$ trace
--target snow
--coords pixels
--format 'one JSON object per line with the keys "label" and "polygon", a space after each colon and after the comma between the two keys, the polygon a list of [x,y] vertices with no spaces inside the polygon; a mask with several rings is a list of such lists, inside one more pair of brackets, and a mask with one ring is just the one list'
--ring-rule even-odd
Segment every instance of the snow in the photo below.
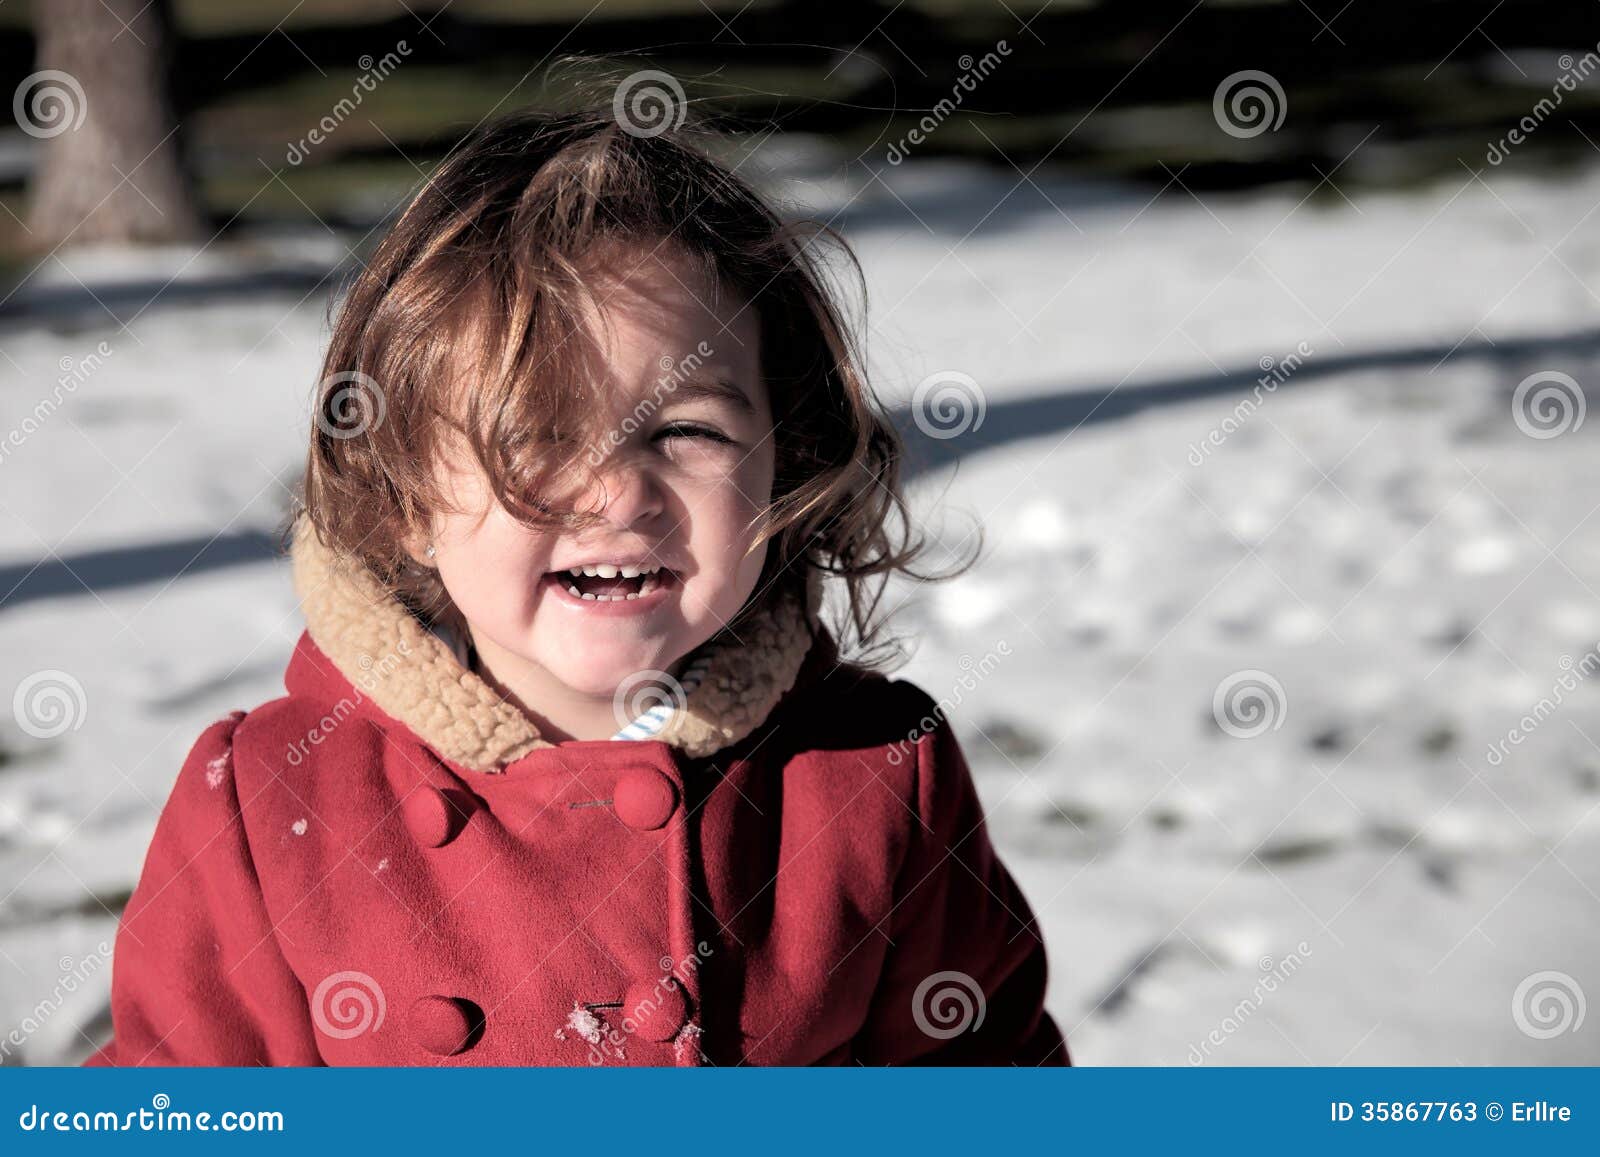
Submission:
{"label": "snow", "polygon": [[685,1025],[673,1039],[674,1058],[678,1065],[699,1064],[702,1058],[700,1039],[703,1035],[703,1030],[699,1024],[691,1022]]}
{"label": "snow", "polygon": [[573,1008],[566,1019],[565,1028],[571,1030],[584,1040],[592,1044],[598,1044],[602,1039],[605,1029],[604,1022],[589,1008],[575,1002]]}
{"label": "snow", "polygon": [[215,757],[206,763],[205,779],[209,789],[218,790],[226,781],[230,770],[230,757],[227,753]]}
{"label": "snow", "polygon": [[[1578,676],[1600,641],[1600,464],[1592,421],[1547,438],[1525,432],[1513,408],[1518,384],[1538,373],[1600,381],[1595,321],[1600,170],[1533,182],[1507,168],[1417,191],[1303,199],[1303,190],[1204,196],[1084,184],[916,159],[876,175],[819,171],[800,149],[782,189],[837,221],[858,249],[868,281],[870,368],[885,398],[904,406],[933,375],[981,390],[982,421],[941,440],[908,423],[915,510],[954,559],[984,538],[978,565],[947,584],[891,589],[915,653],[903,673],[937,697],[976,677],[954,716],[1001,850],[1033,907],[1051,956],[1050,1004],[1080,1064],[1600,1063],[1600,1029],[1560,1011],[1600,991],[1600,681]],[[0,616],[0,687],[63,671],[82,687],[71,726],[45,738],[0,717],[0,1030],[19,1026],[111,932],[179,763],[207,723],[275,696],[301,623],[284,566],[268,559],[87,590],[56,563],[190,537],[253,549],[276,529],[298,469],[325,326],[324,243],[278,236],[140,267],[120,254],[75,255],[16,296],[50,311],[0,331],[0,565],[13,592]],[[103,968],[1,1052],[4,1063],[76,1061],[106,1032]],[[1257,672],[1277,724],[1244,739],[1212,714],[1219,687]],[[60,311],[78,282],[126,289],[108,306]],[[566,1029],[595,1042],[594,1014],[578,1008]],[[1252,395],[1266,357],[1285,380]],[[36,422],[35,404],[56,386],[61,404]],[[234,277],[260,283],[247,293],[215,292]],[[148,301],[166,281],[191,292]]]}

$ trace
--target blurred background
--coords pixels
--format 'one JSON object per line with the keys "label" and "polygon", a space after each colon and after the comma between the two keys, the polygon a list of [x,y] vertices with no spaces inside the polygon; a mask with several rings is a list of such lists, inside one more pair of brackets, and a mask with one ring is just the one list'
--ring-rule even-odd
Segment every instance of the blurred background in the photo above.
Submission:
{"label": "blurred background", "polygon": [[959,581],[891,590],[912,678],[947,706],[979,780],[995,841],[1027,893],[1052,956],[1050,1003],[1080,1064],[1600,1064],[1600,821],[1600,462],[1586,392],[1600,374],[1600,7],[1580,0],[1252,0],[1096,3],[1091,0],[299,0],[0,0],[0,75],[12,112],[0,130],[0,682],[0,1064],[76,1063],[108,1034],[109,943],[174,774],[205,724],[276,697],[301,621],[275,541],[299,473],[330,308],[395,211],[473,126],[516,107],[602,101],[644,133],[687,114],[725,129],[729,160],[794,214],[831,222],[861,257],[870,375],[906,435],[916,516],[954,556],[983,541],[981,562]]}

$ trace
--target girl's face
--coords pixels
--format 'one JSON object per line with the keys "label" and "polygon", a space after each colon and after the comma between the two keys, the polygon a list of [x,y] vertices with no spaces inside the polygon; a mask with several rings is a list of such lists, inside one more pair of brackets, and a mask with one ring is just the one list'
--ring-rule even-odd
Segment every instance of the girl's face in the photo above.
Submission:
{"label": "girl's face", "polygon": [[436,517],[432,564],[469,625],[480,656],[497,678],[538,708],[540,696],[610,697],[628,677],[647,671],[671,671],[681,658],[728,623],[752,593],[765,563],[766,546],[751,550],[774,479],[771,403],[760,373],[759,324],[755,311],[719,291],[687,261],[663,248],[652,258],[630,253],[600,290],[608,436],[587,455],[602,481],[581,492],[544,495],[559,506],[600,513],[600,522],[580,531],[530,529],[516,522],[491,494],[477,464],[459,454],[445,464],[448,482],[464,512]]}

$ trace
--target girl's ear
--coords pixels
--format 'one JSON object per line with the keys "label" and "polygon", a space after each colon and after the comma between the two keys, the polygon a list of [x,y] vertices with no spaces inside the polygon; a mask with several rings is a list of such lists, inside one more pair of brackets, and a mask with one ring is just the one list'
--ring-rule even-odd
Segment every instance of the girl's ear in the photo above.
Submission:
{"label": "girl's ear", "polygon": [[433,546],[432,541],[426,531],[420,528],[410,527],[403,531],[399,539],[401,547],[417,565],[426,569],[432,569],[436,564],[432,555]]}

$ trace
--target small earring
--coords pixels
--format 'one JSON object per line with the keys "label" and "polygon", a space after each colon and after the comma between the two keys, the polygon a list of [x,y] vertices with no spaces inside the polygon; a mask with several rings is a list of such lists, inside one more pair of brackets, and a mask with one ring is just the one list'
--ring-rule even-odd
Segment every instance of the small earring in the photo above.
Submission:
{"label": "small earring", "polygon": [[436,550],[434,545],[430,543],[426,548],[425,553],[425,557],[431,560],[436,556]]}

